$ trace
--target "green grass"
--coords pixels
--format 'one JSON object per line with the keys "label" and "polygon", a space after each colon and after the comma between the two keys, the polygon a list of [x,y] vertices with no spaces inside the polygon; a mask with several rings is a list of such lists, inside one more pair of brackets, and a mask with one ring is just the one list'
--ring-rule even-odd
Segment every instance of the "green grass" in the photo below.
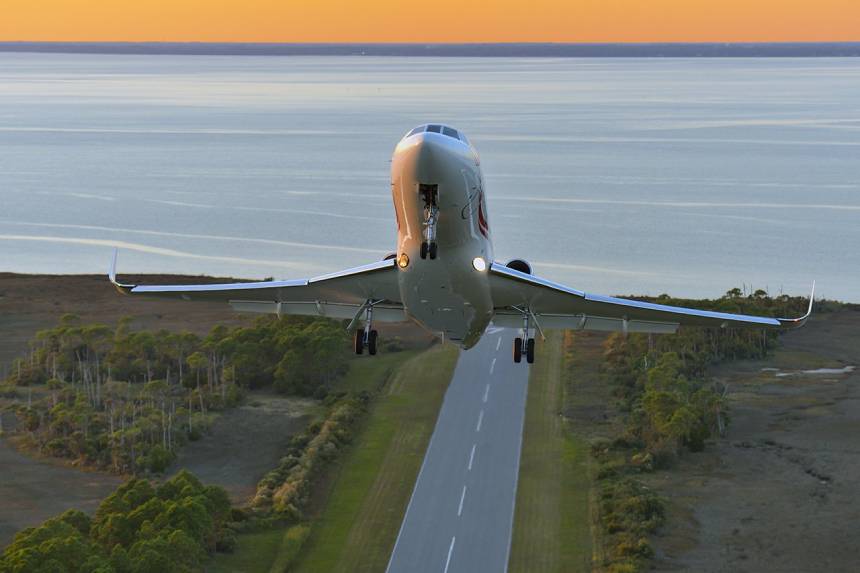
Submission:
{"label": "green grass", "polygon": [[270,571],[277,555],[287,528],[285,527],[256,532],[240,534],[237,538],[237,548],[232,554],[216,554],[207,566],[206,571],[212,573],[253,573]]}
{"label": "green grass", "polygon": [[[205,570],[217,573],[267,572],[281,573],[295,560],[308,536],[309,530],[306,524],[291,527],[286,526],[238,535],[236,550],[231,554],[215,554]],[[418,351],[404,351],[395,353],[358,357],[350,363],[349,373],[333,385],[332,391],[347,391],[358,392],[365,390],[372,392],[378,389],[389,379],[389,375],[400,367],[403,362],[410,363],[413,358],[422,354]],[[363,441],[361,436],[356,440],[359,444]],[[320,406],[320,414],[325,410]]]}
{"label": "green grass", "polygon": [[[338,467],[331,489],[318,515],[311,523],[311,533],[293,570],[304,573],[350,571],[384,571],[440,409],[442,400],[451,378],[458,354],[453,346],[443,345],[412,357],[402,364],[376,399],[361,431]],[[392,356],[407,357],[404,352]]]}
{"label": "green grass", "polygon": [[420,352],[415,350],[388,353],[382,353],[375,356],[364,355],[358,356],[351,360],[348,373],[333,384],[331,388],[332,392],[346,391],[351,392],[359,392],[364,391],[373,392],[386,382],[389,374],[403,363]]}
{"label": "green grass", "polygon": [[546,341],[538,346],[538,355],[530,375],[509,569],[510,573],[525,572],[564,572],[591,571],[592,558],[589,501],[591,483],[588,468],[588,444],[566,427],[562,413],[564,408],[567,376],[564,366],[562,343],[563,333],[550,333]]}

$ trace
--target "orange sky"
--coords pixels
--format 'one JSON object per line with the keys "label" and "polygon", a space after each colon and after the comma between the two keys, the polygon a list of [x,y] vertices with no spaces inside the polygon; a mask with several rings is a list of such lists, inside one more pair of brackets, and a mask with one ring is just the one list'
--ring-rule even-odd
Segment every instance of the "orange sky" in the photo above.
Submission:
{"label": "orange sky", "polygon": [[239,41],[262,42],[514,42],[533,41],[578,42],[718,41],[860,41],[860,0],[394,0],[1,0],[0,5],[0,41]]}

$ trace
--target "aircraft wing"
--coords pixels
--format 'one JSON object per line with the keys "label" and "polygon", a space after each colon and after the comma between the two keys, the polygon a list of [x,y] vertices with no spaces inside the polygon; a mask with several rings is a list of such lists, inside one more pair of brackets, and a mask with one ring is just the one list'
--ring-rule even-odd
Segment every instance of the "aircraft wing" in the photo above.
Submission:
{"label": "aircraft wing", "polygon": [[357,323],[370,301],[373,305],[373,320],[385,322],[401,322],[407,320],[400,299],[395,259],[390,259],[307,279],[236,283],[183,285],[136,285],[119,283],[116,278],[116,251],[114,254],[108,278],[122,294],[185,300],[223,301],[230,304],[236,311],[296,315],[321,316],[339,319],[353,319],[350,327]]}
{"label": "aircraft wing", "polygon": [[522,327],[522,310],[527,308],[539,328],[548,328],[651,333],[674,333],[680,325],[708,327],[788,329],[801,327],[811,315],[814,286],[807,313],[801,317],[788,319],[752,316],[670,306],[586,293],[512,269],[499,262],[493,262],[489,270],[489,280],[495,308],[494,324],[501,326]]}

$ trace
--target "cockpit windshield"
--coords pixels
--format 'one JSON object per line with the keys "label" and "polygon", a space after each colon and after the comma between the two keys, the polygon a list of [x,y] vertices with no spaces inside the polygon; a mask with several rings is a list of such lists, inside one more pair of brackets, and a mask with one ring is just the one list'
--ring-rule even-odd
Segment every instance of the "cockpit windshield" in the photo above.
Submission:
{"label": "cockpit windshield", "polygon": [[411,130],[406,136],[407,137],[420,133],[427,132],[439,133],[452,138],[462,141],[468,145],[469,144],[468,140],[464,134],[453,128],[445,125],[437,124],[425,124],[417,127]]}

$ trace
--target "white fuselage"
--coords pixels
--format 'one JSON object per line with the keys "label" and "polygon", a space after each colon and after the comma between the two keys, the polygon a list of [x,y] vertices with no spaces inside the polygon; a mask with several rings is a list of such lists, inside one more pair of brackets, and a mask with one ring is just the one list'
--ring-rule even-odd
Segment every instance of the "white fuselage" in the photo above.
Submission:
{"label": "white fuselage", "polygon": [[[399,289],[407,315],[422,326],[465,348],[471,347],[478,341],[493,317],[493,305],[486,270],[479,270],[482,260],[487,267],[494,259],[488,223],[482,176],[478,154],[472,146],[459,138],[428,131],[406,135],[398,144],[393,155],[391,169],[391,184],[398,229]],[[435,259],[421,257],[421,246],[425,239],[425,202],[419,192],[420,185],[436,185],[438,213],[435,237],[439,252]]]}

